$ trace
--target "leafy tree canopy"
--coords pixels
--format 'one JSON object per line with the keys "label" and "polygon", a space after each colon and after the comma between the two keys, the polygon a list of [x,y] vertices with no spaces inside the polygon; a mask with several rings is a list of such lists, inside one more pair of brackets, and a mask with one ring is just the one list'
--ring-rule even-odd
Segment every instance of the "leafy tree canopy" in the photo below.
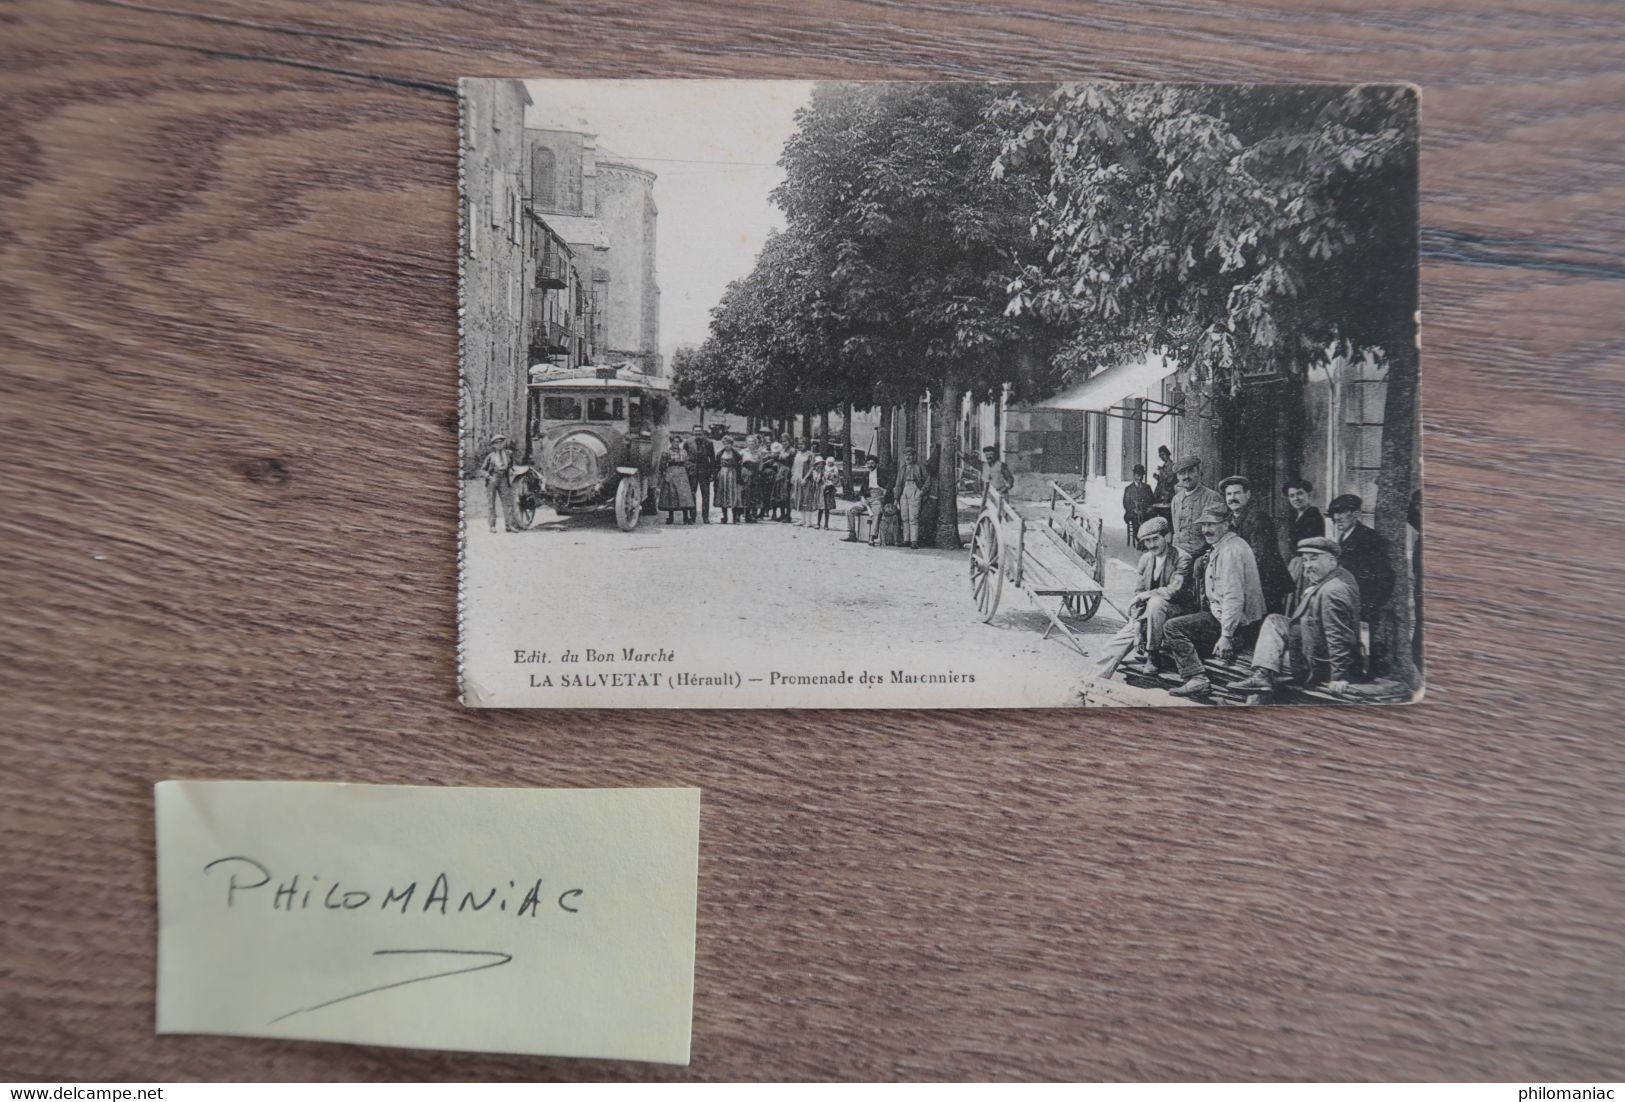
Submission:
{"label": "leafy tree canopy", "polygon": [[970,84],[833,84],[816,87],[781,158],[787,177],[775,194],[793,232],[803,237],[829,279],[828,292],[845,381],[868,380],[877,400],[898,403],[941,388],[948,374],[979,398],[991,398],[1004,382],[1016,380],[1022,351],[1034,336],[1031,325],[1006,311],[1009,269],[1030,249],[1027,228],[1036,192],[1021,173],[998,179],[991,170],[1006,136],[986,114],[1003,93],[989,86]]}
{"label": "leafy tree canopy", "polygon": [[995,113],[1009,135],[992,173],[1037,169],[1048,176],[1028,231],[1043,253],[1012,280],[1009,310],[1016,314],[1035,313],[1070,333],[1057,361],[1069,373],[1086,374],[1146,351],[1167,351],[1201,377],[1234,391],[1245,374],[1298,371],[1324,357],[1329,347],[1374,348],[1403,355],[1411,343],[1416,291],[1415,190],[1416,114],[1413,90],[1399,87],[1124,85],[1061,85],[1040,96],[1008,95]]}
{"label": "leafy tree canopy", "polygon": [[830,408],[858,387],[840,377],[832,336],[831,306],[827,294],[827,276],[818,266],[805,239],[794,233],[771,233],[750,274],[730,284],[713,312],[710,330],[701,348],[674,364],[674,385],[680,401],[740,413],[781,416]]}

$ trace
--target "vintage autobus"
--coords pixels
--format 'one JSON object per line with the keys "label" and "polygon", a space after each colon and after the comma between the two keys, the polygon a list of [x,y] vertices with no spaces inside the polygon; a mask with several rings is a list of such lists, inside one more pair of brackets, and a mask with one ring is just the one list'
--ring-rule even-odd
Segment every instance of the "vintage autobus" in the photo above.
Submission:
{"label": "vintage autobus", "polygon": [[533,463],[530,495],[520,493],[521,518],[528,524],[534,511],[534,500],[526,513],[526,499],[538,493],[560,515],[613,507],[618,527],[630,532],[644,513],[653,511],[656,460],[667,446],[667,419],[670,405],[669,381],[622,366],[561,370],[533,369],[529,389],[528,427]]}

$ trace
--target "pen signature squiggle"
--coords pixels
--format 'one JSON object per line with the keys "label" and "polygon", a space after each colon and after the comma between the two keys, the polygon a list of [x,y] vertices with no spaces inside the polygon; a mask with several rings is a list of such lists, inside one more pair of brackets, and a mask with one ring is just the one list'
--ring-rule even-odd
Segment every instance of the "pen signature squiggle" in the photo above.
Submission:
{"label": "pen signature squiggle", "polygon": [[319,1010],[342,1002],[411,984],[499,967],[508,963],[514,958],[506,952],[450,949],[384,949],[374,951],[373,956],[406,955],[427,955],[432,954],[497,958],[484,963],[407,979],[370,988],[290,1011],[270,1020],[270,1025],[294,1016]]}

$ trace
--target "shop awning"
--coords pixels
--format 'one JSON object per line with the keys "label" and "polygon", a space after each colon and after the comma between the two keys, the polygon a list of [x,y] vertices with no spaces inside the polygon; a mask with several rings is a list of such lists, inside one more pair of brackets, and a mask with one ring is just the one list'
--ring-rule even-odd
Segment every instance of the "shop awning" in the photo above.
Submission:
{"label": "shop awning", "polygon": [[[1142,360],[1124,363],[1107,369],[1056,395],[1035,405],[1042,408],[1095,411],[1123,417],[1127,399],[1147,397],[1148,391],[1156,400],[1150,403],[1162,408],[1158,384],[1176,370],[1177,365],[1173,360],[1160,356],[1153,356]],[[1164,407],[1163,417],[1176,410]]]}
{"label": "shop awning", "polygon": [[539,216],[568,244],[574,248],[584,247],[610,248],[610,241],[599,218],[545,213]]}

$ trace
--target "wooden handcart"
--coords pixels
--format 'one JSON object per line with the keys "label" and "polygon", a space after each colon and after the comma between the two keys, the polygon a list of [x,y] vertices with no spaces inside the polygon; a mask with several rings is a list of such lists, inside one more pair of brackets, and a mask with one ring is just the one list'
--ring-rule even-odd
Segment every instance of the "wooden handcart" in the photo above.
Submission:
{"label": "wooden handcart", "polygon": [[[1043,636],[1058,628],[1080,654],[1087,654],[1068,623],[1081,624],[1094,616],[1104,598],[1105,561],[1102,519],[1091,520],[1078,502],[1052,481],[1049,513],[1032,522],[1020,516],[1002,493],[987,486],[971,542],[970,573],[972,597],[984,622],[990,622],[997,613],[1005,581],[1019,588],[1051,620]],[[1045,603],[1042,598],[1059,598],[1054,606]]]}

